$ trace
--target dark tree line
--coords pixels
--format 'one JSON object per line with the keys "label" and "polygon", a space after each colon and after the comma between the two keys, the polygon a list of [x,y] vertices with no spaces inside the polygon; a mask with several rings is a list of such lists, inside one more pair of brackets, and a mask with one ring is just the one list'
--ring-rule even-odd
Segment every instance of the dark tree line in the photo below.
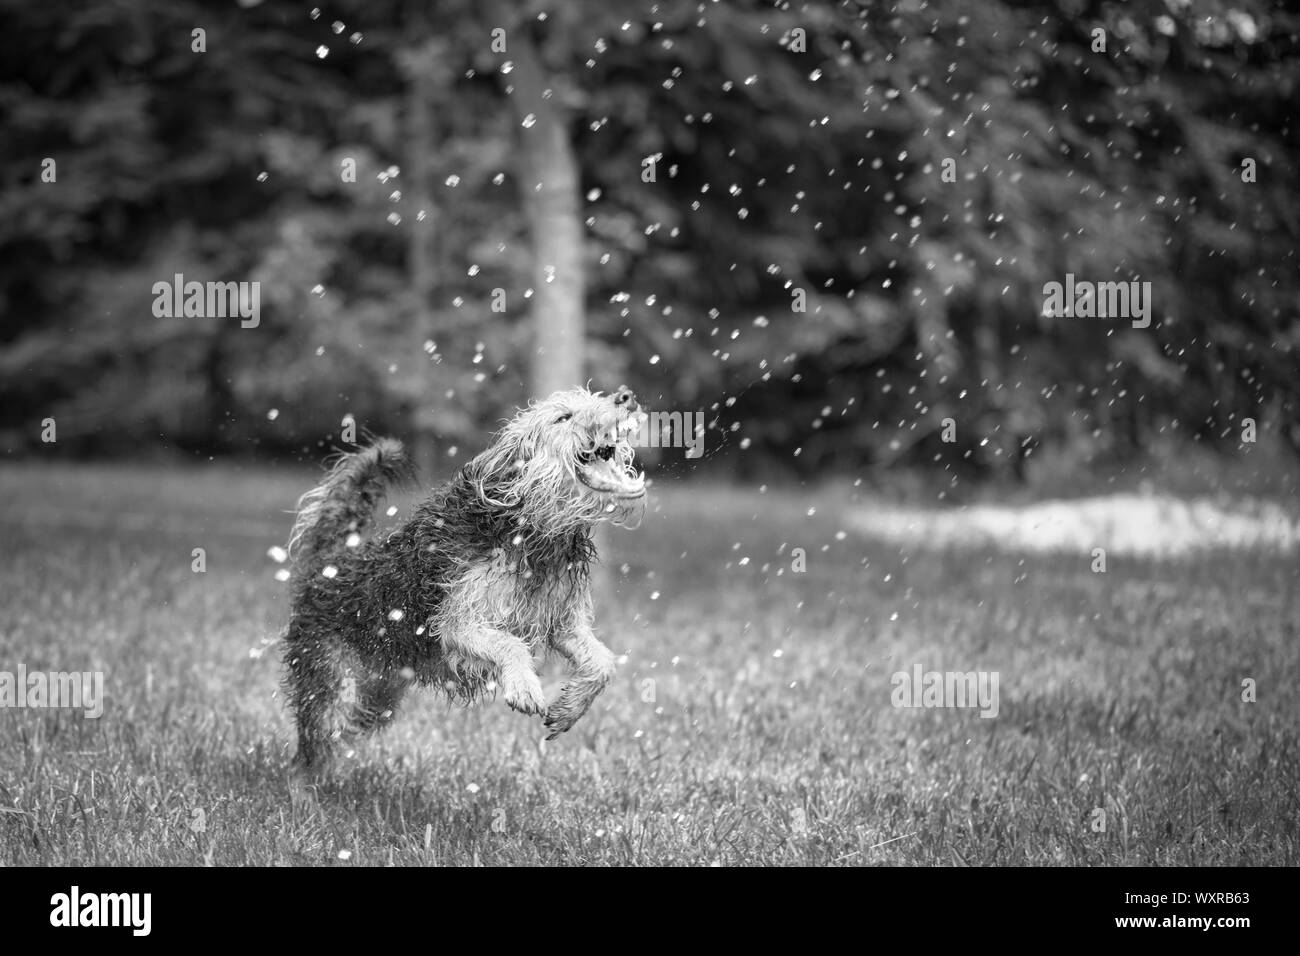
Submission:
{"label": "dark tree line", "polygon": [[[651,407],[707,410],[715,422],[709,443],[742,468],[814,471],[943,458],[1014,470],[1028,450],[1054,448],[1123,455],[1167,439],[1239,445],[1242,419],[1255,418],[1264,437],[1297,445],[1297,92],[1300,16],[1288,3],[911,0],[876,4],[664,3],[582,0],[560,4],[369,2],[300,4],[99,1],[59,5],[0,0],[0,444],[9,451],[40,447],[40,421],[56,418],[61,449],[114,455],[157,444],[210,453],[300,453],[337,438],[342,417],[415,439],[430,457],[448,454],[529,395],[578,378],[608,389],[627,381]],[[174,276],[261,282],[263,319],[256,329],[228,320],[154,317],[152,285]],[[1044,315],[1043,285],[1067,276],[1153,283],[1152,325]],[[944,420],[956,422],[956,447],[943,443]]]}

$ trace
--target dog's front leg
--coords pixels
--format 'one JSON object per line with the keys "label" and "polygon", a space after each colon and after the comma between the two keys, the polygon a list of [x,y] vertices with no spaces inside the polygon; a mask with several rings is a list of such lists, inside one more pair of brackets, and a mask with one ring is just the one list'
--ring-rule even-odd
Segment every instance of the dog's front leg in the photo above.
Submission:
{"label": "dog's front leg", "polygon": [[527,715],[540,716],[547,710],[544,693],[534,667],[532,657],[525,643],[510,632],[486,626],[458,628],[446,638],[448,647],[463,656],[483,661],[496,673],[504,700],[510,707]]}
{"label": "dog's front leg", "polygon": [[551,641],[552,648],[569,662],[574,672],[569,682],[565,684],[558,698],[548,708],[544,722],[550,731],[548,741],[570,729],[586,712],[611,679],[615,670],[615,658],[613,652],[596,638],[590,624],[582,623],[570,633],[556,636]]}

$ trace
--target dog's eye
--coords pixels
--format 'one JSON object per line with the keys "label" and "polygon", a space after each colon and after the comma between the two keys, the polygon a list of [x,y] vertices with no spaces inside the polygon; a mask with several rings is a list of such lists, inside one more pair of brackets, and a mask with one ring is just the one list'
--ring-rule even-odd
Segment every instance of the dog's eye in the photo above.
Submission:
{"label": "dog's eye", "polygon": [[573,417],[573,413],[571,412],[562,415],[555,420],[553,424],[559,424],[565,422],[569,420]]}

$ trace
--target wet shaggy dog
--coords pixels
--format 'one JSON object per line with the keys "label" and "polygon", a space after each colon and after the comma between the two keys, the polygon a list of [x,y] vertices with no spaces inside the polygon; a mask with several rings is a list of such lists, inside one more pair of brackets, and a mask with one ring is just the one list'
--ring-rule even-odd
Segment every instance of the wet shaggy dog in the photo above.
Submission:
{"label": "wet shaggy dog", "polygon": [[[525,714],[543,716],[551,740],[580,719],[613,675],[614,655],[594,634],[589,565],[595,555],[591,532],[599,521],[627,524],[639,517],[645,502],[645,477],[636,470],[630,439],[643,415],[632,393],[624,387],[611,397],[581,389],[558,392],[518,413],[487,449],[431,494],[405,523],[385,535],[367,534],[374,508],[387,489],[412,477],[401,443],[385,438],[340,458],[320,485],[302,496],[290,540],[292,608],[285,635],[285,689],[297,719],[299,767],[321,768],[339,743],[388,724],[410,684],[432,685],[467,703],[485,693],[494,681],[508,705]],[[534,652],[555,652],[571,665],[572,677],[549,706],[534,667]]]}

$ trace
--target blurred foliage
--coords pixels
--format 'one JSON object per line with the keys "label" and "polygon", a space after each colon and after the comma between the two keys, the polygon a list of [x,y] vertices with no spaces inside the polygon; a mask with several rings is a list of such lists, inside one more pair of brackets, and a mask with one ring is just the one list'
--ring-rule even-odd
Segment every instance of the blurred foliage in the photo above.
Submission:
{"label": "blurred foliage", "polygon": [[[1015,473],[1028,452],[1052,446],[1081,458],[1127,454],[1170,436],[1237,447],[1242,416],[1295,447],[1298,382],[1297,141],[1300,11],[1263,0],[1037,0],[901,0],[880,4],[652,3],[640,0],[580,0],[525,7],[570,114],[588,211],[588,373],[597,388],[630,383],[650,408],[707,409],[712,425],[706,447],[745,473],[812,472],[934,460]],[[61,447],[116,455],[164,444],[201,452],[319,453],[348,414],[372,432],[436,432],[447,456],[522,401],[533,347],[526,316],[530,255],[512,169],[509,53],[491,52],[492,5],[348,0],[319,8],[292,3],[102,0],[61,5],[0,2],[0,448],[35,447],[42,417],[56,417]],[[152,285],[179,272],[188,280],[260,280],[262,323],[244,330],[236,319],[154,318]],[[1043,315],[1043,285],[1066,277],[1153,283],[1153,325]],[[432,261],[432,289],[413,279],[412,248]],[[944,418],[957,421],[956,446],[939,441]],[[57,183],[41,182],[43,158],[57,160]],[[491,312],[493,289],[506,289],[508,312]],[[657,158],[655,183],[641,180],[644,158]],[[419,119],[434,150],[413,149]],[[206,53],[190,49],[194,28],[206,30]],[[1243,159],[1257,161],[1257,181],[1242,182]],[[356,160],[356,183],[339,176],[344,158]],[[432,100],[407,95],[422,77]]]}

